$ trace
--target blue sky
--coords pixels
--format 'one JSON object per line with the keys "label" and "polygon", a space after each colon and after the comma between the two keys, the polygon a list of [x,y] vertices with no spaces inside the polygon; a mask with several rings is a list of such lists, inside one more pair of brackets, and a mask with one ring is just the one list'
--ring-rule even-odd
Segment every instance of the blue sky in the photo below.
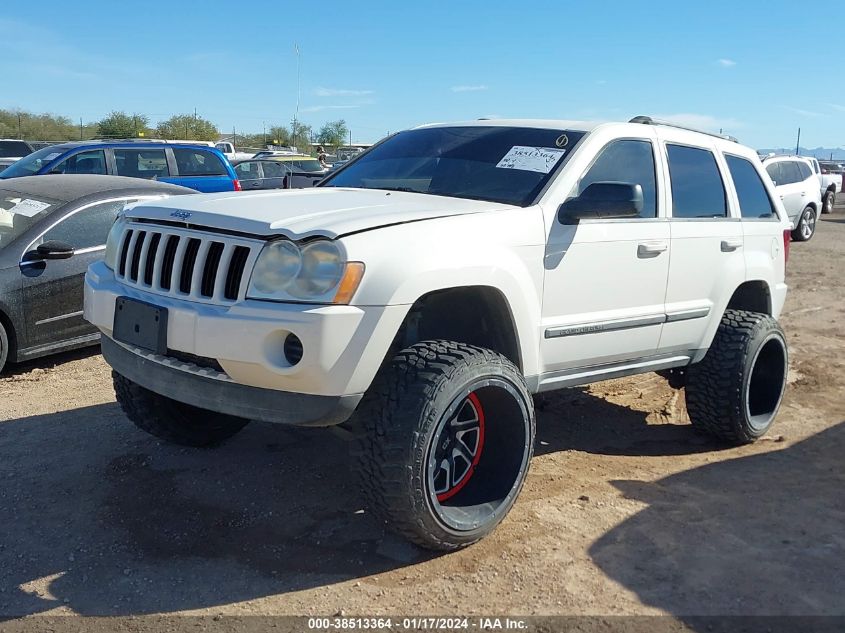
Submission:
{"label": "blue sky", "polygon": [[324,121],[345,118],[356,141],[375,141],[386,133],[422,123],[487,116],[618,120],[644,113],[729,132],[753,147],[793,147],[798,126],[802,127],[802,146],[845,146],[845,58],[836,61],[836,41],[822,41],[821,33],[838,33],[835,22],[845,16],[792,0],[681,2],[452,1],[402,2],[365,1],[265,2],[175,1],[158,7],[114,0],[6,2],[0,17],[0,107],[62,114],[89,122],[115,110],[149,114],[153,123],[175,113],[196,111],[225,130],[261,132],[263,124],[289,123],[297,106],[295,41],[299,42],[301,66],[300,119],[317,129]]}

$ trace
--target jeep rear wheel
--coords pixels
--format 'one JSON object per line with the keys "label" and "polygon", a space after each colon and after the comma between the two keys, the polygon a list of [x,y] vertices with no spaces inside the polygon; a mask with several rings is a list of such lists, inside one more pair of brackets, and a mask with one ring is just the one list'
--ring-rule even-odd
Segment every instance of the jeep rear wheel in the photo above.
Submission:
{"label": "jeep rear wheel", "polygon": [[474,543],[492,531],[509,512],[524,483],[533,451],[535,420],[532,400],[520,371],[505,357],[486,349],[448,341],[426,341],[402,350],[380,373],[352,420],[359,434],[355,447],[362,490],[371,510],[397,532],[422,547],[439,550],[452,550]]}
{"label": "jeep rear wheel", "polygon": [[785,388],[788,368],[788,355],[785,337],[777,321],[768,315],[740,310],[726,310],[713,342],[704,359],[689,368],[686,390],[686,400],[689,416],[694,427],[731,444],[750,443],[762,436],[770,427],[778,411]]}
{"label": "jeep rear wheel", "polygon": [[206,447],[218,444],[239,432],[250,421],[247,419],[219,413],[186,404],[155,393],[141,386],[113,371],[112,376],[117,400],[127,417],[139,428],[163,440],[182,445],[196,447]]}

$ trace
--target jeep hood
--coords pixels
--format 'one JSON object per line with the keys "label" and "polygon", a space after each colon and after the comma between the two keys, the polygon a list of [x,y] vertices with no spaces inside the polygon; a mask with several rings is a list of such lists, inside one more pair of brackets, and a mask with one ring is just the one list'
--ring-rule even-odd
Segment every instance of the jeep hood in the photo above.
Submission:
{"label": "jeep hood", "polygon": [[126,217],[177,222],[198,227],[210,227],[258,235],[282,235],[295,240],[317,235],[332,238],[385,226],[457,215],[512,208],[508,205],[497,203],[423,194],[369,189],[333,188],[322,188],[186,195],[136,205],[127,210]]}

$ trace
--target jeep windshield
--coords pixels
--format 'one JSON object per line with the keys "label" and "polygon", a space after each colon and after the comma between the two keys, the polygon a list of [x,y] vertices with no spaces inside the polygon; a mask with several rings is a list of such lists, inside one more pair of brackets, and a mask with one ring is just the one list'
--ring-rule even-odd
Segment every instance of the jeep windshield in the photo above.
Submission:
{"label": "jeep windshield", "polygon": [[341,170],[330,176],[318,186],[323,187],[344,187],[403,191],[442,196],[490,201],[521,206],[533,204],[536,198],[564,162],[564,158],[585,133],[571,130],[482,125],[458,127],[431,127],[401,132],[374,147]]}

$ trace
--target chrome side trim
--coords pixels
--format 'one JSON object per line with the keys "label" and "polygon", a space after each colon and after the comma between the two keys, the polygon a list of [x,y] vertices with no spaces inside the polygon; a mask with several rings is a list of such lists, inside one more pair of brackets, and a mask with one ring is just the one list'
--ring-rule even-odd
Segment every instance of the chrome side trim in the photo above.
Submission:
{"label": "chrome side trim", "polygon": [[73,312],[61,315],[37,321],[36,321],[35,325],[40,325],[54,322],[73,317],[82,316],[83,312],[82,310]]}
{"label": "chrome side trim", "polygon": [[660,315],[656,314],[639,317],[582,323],[565,326],[546,328],[544,335],[546,339],[577,335],[612,331],[661,324],[667,322],[672,322],[707,317],[710,312],[710,307],[704,307],[672,312]]}
{"label": "chrome side trim", "polygon": [[710,312],[710,307],[704,307],[702,308],[698,308],[671,312],[667,312],[666,317],[666,322],[673,322],[707,317]]}
{"label": "chrome side trim", "polygon": [[645,360],[631,361],[596,367],[569,370],[540,375],[537,391],[541,392],[580,385],[632,375],[688,365],[691,361],[691,352],[667,357],[655,357]]}
{"label": "chrome side trim", "polygon": [[639,317],[576,324],[565,326],[549,328],[545,330],[544,336],[546,339],[553,338],[618,330],[661,324],[666,321],[666,314],[656,314]]}

